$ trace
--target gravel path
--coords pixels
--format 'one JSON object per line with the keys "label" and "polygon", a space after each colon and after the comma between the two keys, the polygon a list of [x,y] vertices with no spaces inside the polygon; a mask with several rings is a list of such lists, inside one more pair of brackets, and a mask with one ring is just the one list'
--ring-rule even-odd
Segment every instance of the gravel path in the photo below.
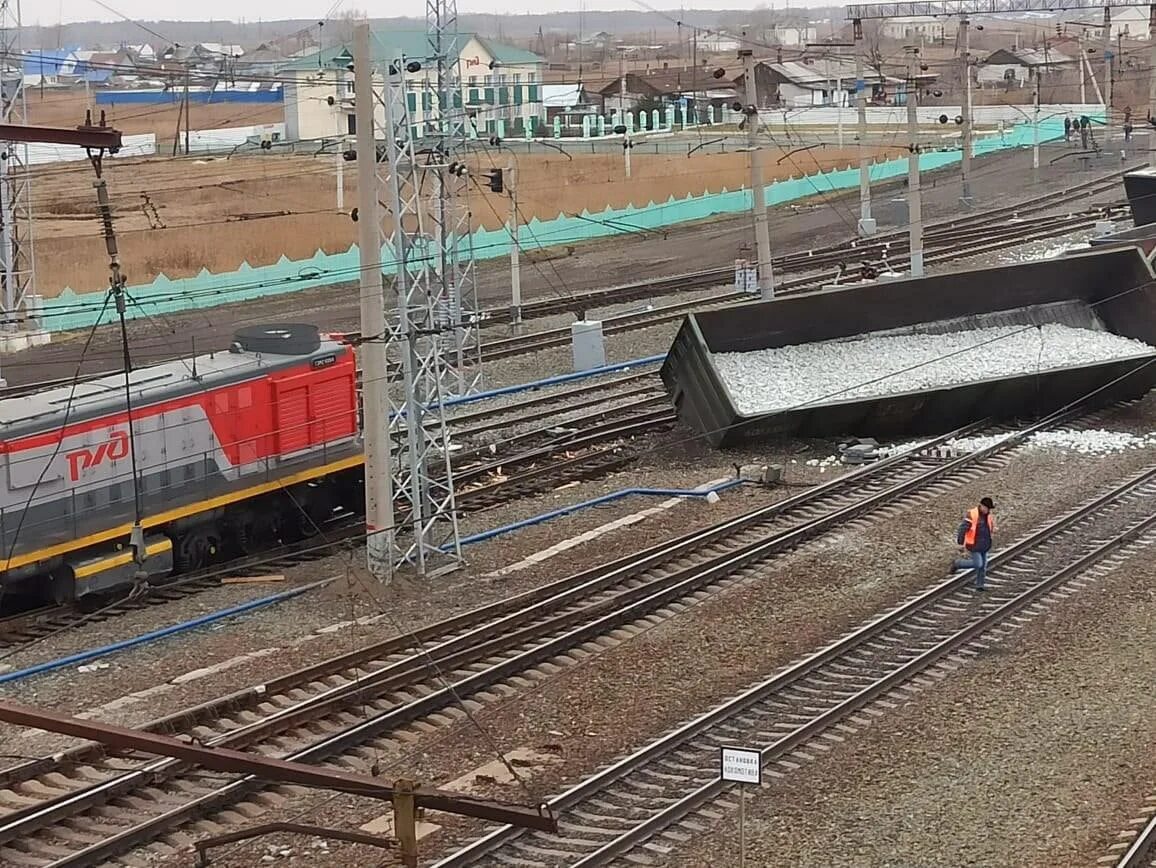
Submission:
{"label": "gravel path", "polygon": [[[755,579],[693,607],[686,615],[663,623],[552,678],[517,691],[518,696],[475,713],[481,731],[465,724],[422,737],[402,755],[381,757],[383,775],[413,774],[425,781],[446,783],[492,759],[495,752],[527,747],[560,752],[561,761],[533,773],[529,794],[514,786],[481,787],[482,792],[523,801],[548,795],[737,691],[753,680],[809,651],[930,582],[941,580],[955,550],[949,538],[960,510],[980,489],[997,491],[1003,505],[1002,539],[1012,539],[1154,457],[1150,453],[1089,457],[1078,463],[1058,461],[1044,453],[1027,453],[991,478],[900,512],[883,525],[849,528],[842,534],[827,536],[759,569]],[[332,800],[320,796],[294,805],[326,823],[361,824],[379,808],[342,797]],[[428,845],[429,859],[462,833],[463,821],[438,816],[445,829]],[[220,864],[240,867],[252,853],[241,848]]]}
{"label": "gravel path", "polygon": [[[824,759],[747,802],[748,865],[836,868],[860,866],[1027,868],[1092,865],[1156,785],[1156,694],[1149,689],[1156,677],[1156,570],[1149,554],[1130,560],[1086,592],[1064,601],[943,683],[890,714]],[[737,865],[737,819],[731,817],[665,864],[679,868]]]}

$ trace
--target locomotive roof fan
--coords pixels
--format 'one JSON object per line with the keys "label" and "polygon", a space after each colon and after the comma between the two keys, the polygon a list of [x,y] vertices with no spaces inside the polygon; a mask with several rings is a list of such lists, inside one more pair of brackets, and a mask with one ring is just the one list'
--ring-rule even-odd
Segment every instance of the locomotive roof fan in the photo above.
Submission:
{"label": "locomotive roof fan", "polygon": [[321,341],[318,327],[310,324],[287,323],[285,324],[269,324],[243,327],[235,332],[230,351],[235,353],[246,352],[261,354],[288,355],[306,355],[314,352],[319,348]]}

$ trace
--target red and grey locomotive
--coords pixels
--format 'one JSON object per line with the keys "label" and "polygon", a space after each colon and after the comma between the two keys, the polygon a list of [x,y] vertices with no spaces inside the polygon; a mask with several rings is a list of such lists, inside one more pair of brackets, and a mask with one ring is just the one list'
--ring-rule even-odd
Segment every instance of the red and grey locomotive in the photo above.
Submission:
{"label": "red and grey locomotive", "polygon": [[[138,577],[142,568],[153,581],[206,566],[223,553],[244,552],[306,535],[344,505],[356,507],[364,493],[354,348],[302,324],[247,328],[238,332],[229,350],[137,369],[130,376],[132,441],[123,373],[0,402],[0,457],[5,471],[0,493],[0,585],[37,589],[60,602],[119,586]],[[147,556],[140,567],[135,563],[130,541],[139,503]]]}

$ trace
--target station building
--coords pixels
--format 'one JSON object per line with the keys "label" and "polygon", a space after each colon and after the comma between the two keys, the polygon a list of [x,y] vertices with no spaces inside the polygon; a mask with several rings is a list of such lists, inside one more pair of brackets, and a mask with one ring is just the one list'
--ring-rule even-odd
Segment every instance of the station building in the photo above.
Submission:
{"label": "station building", "polygon": [[[522,136],[546,122],[541,83],[547,62],[531,52],[468,33],[457,33],[458,66],[462,92],[454,107],[464,106],[480,136],[503,132],[508,136]],[[290,141],[350,136],[356,133],[355,100],[352,66],[352,45],[340,45],[299,60],[283,69],[286,135]],[[374,30],[370,41],[378,70],[401,58],[421,64],[421,70],[406,73],[407,100],[412,122],[417,129],[431,112],[436,91],[436,70],[428,59],[430,48],[425,30]],[[384,110],[380,103],[374,108],[377,121],[384,125]],[[375,73],[375,85],[383,86],[383,78]]]}

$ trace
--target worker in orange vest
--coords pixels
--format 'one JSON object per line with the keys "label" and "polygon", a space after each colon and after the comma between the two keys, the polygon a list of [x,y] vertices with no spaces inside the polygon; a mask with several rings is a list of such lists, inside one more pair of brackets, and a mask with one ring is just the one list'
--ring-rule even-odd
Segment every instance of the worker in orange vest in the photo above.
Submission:
{"label": "worker in orange vest", "polygon": [[970,556],[972,566],[975,571],[975,590],[980,591],[985,590],[986,574],[989,553],[991,549],[996,528],[996,522],[994,514],[995,507],[991,497],[984,497],[979,501],[979,505],[969,510],[959,528],[957,534],[957,542],[963,546]]}

